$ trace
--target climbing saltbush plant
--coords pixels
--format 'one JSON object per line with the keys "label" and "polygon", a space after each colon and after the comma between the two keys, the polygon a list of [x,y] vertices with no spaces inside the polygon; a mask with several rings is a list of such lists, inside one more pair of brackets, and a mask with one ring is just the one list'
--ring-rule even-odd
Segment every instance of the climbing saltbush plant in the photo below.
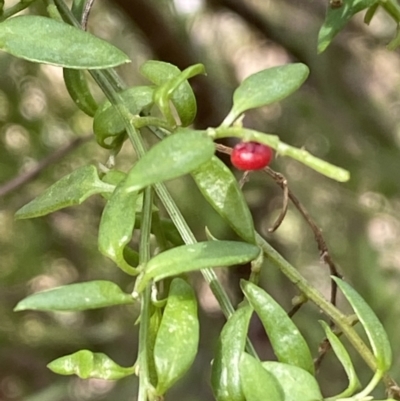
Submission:
{"label": "climbing saltbush plant", "polygon": [[[392,360],[391,349],[384,329],[371,308],[349,284],[337,277],[332,278],[350,304],[369,341],[365,343],[353,328],[352,321],[332,304],[255,231],[252,217],[235,176],[215,155],[217,139],[235,137],[246,143],[255,142],[273,149],[277,155],[293,159],[338,182],[350,180],[349,172],[281,141],[278,136],[245,128],[240,121],[248,110],[272,104],[288,97],[304,83],[310,72],[306,64],[294,63],[267,69],[246,78],[234,92],[231,110],[219,126],[197,131],[191,127],[196,115],[196,100],[189,79],[205,72],[204,65],[197,64],[182,70],[165,62],[149,60],[140,67],[140,72],[148,81],[148,85],[125,87],[112,67],[130,62],[129,57],[116,47],[82,30],[79,22],[84,12],[85,1],[74,0],[71,11],[63,0],[47,4],[48,16],[13,16],[33,1],[24,1],[8,9],[1,8],[0,49],[14,56],[37,63],[50,64],[63,68],[66,88],[77,107],[93,119],[93,131],[98,145],[109,150],[110,161],[100,170],[93,164],[81,166],[62,178],[16,212],[16,219],[36,218],[67,207],[75,207],[91,196],[101,196],[106,200],[98,230],[98,250],[125,273],[134,288],[132,293],[126,293],[115,283],[104,280],[76,283],[32,294],[18,303],[14,311],[81,311],[118,305],[140,305],[138,357],[130,366],[121,366],[105,354],[84,349],[49,362],[48,368],[59,375],[76,375],[83,379],[94,378],[117,380],[132,375],[138,375],[138,401],[160,400],[189,369],[198,351],[200,333],[196,295],[190,281],[190,272],[200,271],[212,290],[227,320],[220,334],[212,363],[211,386],[217,401],[316,401],[324,399],[315,376],[314,352],[285,310],[258,283],[258,272],[264,258],[283,272],[307,301],[315,303],[325,315],[327,321],[321,321],[321,340],[325,335],[347,375],[349,383],[340,395],[331,396],[328,400],[369,400],[371,392],[382,379],[390,397],[398,396],[395,385],[388,373]],[[237,234],[240,242],[214,238],[210,232],[207,241],[198,242],[166,187],[164,182],[187,174],[191,176],[206,200]],[[353,14],[365,8],[373,9],[378,4],[388,8],[389,1],[343,0],[342,8],[329,11],[319,39],[319,51],[324,50],[333,37]],[[213,269],[251,263],[252,275],[241,283],[243,301],[235,310]],[[261,361],[247,337],[250,319],[253,314],[257,314],[268,336],[277,361]],[[339,337],[344,335],[371,369],[373,377],[369,383],[360,383],[348,352]],[[130,142],[138,158],[127,171],[116,170],[114,162],[124,142]],[[88,71],[108,99],[98,105],[89,89],[83,71]],[[139,246],[135,249],[131,241],[135,231],[140,234]],[[149,134],[158,139],[150,149],[145,139]],[[168,220],[160,218],[160,202],[168,214]],[[155,238],[157,251],[153,253],[150,247],[150,237]]]}

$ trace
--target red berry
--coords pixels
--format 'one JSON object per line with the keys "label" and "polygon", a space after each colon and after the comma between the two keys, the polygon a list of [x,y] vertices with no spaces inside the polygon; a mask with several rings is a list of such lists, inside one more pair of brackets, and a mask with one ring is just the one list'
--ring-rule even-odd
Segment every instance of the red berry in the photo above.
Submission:
{"label": "red berry", "polygon": [[239,142],[233,149],[231,156],[232,165],[241,170],[257,170],[262,169],[268,165],[271,161],[273,157],[273,150],[269,147],[263,144],[255,142]]}

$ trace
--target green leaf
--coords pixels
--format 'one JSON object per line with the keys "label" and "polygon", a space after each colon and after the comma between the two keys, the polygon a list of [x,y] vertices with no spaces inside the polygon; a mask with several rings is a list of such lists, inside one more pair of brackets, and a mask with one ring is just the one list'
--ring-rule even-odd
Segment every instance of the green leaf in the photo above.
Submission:
{"label": "green leaf", "polygon": [[97,170],[94,166],[90,165],[81,167],[70,174],[62,178],[52,185],[39,196],[17,211],[15,215],[15,219],[23,219],[37,217],[46,215],[60,209],[71,206],[80,204],[93,194],[113,191],[114,187],[101,181],[98,176]]}
{"label": "green leaf", "polygon": [[328,8],[325,20],[320,30],[318,38],[318,53],[322,53],[326,49],[333,39],[353,16],[357,13],[372,6],[379,1],[376,0],[345,0],[341,8]]}
{"label": "green leaf", "polygon": [[308,372],[296,366],[286,364],[272,361],[262,362],[263,369],[265,369],[275,377],[282,387],[284,394],[284,401],[322,401],[323,399],[318,383],[314,377]]}
{"label": "green leaf", "polygon": [[197,302],[192,288],[183,279],[177,278],[172,281],[166,305],[156,339],[154,350],[154,358],[158,379],[158,383],[156,389],[157,395],[162,395],[178,380],[182,377],[192,364],[197,353],[199,338],[199,323],[197,313]]}
{"label": "green leaf", "polygon": [[346,373],[349,380],[349,385],[347,389],[335,398],[344,398],[349,397],[355,393],[361,386],[350,357],[344,346],[336,335],[324,321],[319,321],[323,328],[325,332],[327,338],[335,354],[341,363]]}
{"label": "green leaf", "polygon": [[267,333],[275,354],[280,362],[286,363],[291,365],[298,366],[314,375],[314,365],[310,350],[305,340],[298,329],[289,317],[285,311],[272,297],[259,287],[252,283],[247,281],[241,280],[241,287],[246,297],[258,315]]}
{"label": "green leaf", "polygon": [[127,181],[125,178],[115,189],[111,197],[104,208],[101,219],[99,229],[98,244],[100,252],[115,262],[122,270],[128,274],[133,275],[137,275],[137,270],[128,264],[124,258],[124,248],[131,240],[135,222],[136,210],[136,204],[138,196],[138,192],[127,192]]}
{"label": "green leaf", "polygon": [[158,281],[168,277],[188,272],[207,268],[228,266],[246,263],[254,259],[259,255],[260,251],[258,247],[254,245],[246,243],[233,241],[213,241],[209,242],[201,242],[190,245],[181,246],[168,250],[157,255],[148,262],[144,269],[143,275],[136,280],[136,291],[141,292],[150,280]]}
{"label": "green leaf", "polygon": [[249,305],[237,309],[233,315],[227,321],[223,328],[218,342],[216,354],[212,366],[212,370],[211,383],[214,395],[217,401],[245,401],[241,385],[239,367],[242,354],[244,350],[251,315],[253,310]]}
{"label": "green leaf", "polygon": [[192,172],[192,176],[203,195],[214,209],[227,221],[237,234],[247,242],[251,243],[255,243],[255,238],[253,220],[245,199],[236,179],[227,166],[221,161],[217,157],[213,156],[208,162],[203,164],[199,168]]}
{"label": "green leaf", "polygon": [[129,173],[127,179],[128,191],[137,191],[153,184],[179,177],[194,170],[207,161],[213,156],[215,149],[213,141],[203,131],[183,130],[166,138],[151,148],[136,164]]}
{"label": "green leaf", "polygon": [[122,367],[117,364],[106,355],[102,353],[93,353],[88,350],[81,350],[77,352],[57,359],[47,365],[48,368],[55,373],[62,375],[72,375],[74,374],[83,379],[94,378],[108,380],[117,380],[128,376],[134,374],[134,367]]}
{"label": "green leaf", "polygon": [[[125,130],[125,124],[117,109],[108,101],[101,104],[96,113],[93,122],[93,129],[98,143],[103,147],[108,148],[113,148],[112,144],[106,142],[110,137],[114,137],[122,134]],[[127,89],[119,93],[122,101],[132,115],[137,115],[150,106],[153,102],[153,88],[146,86],[135,86]]]}
{"label": "green leaf", "polygon": [[161,308],[157,307],[153,307],[154,311],[151,315],[148,328],[148,332],[146,344],[147,350],[147,354],[148,372],[150,381],[152,386],[156,387],[158,380],[157,374],[154,357],[154,349],[158,331],[160,326],[162,317],[161,312]]}
{"label": "green leaf", "polygon": [[[175,126],[176,122],[174,117],[171,111],[170,104],[171,98],[176,90],[184,83],[190,78],[196,75],[205,73],[204,65],[200,64],[196,64],[187,68],[174,78],[171,79],[160,86],[155,90],[154,97],[155,102],[158,106],[164,116],[171,126]],[[188,107],[188,104],[182,98],[182,106],[185,105],[185,112]],[[193,117],[195,116],[196,110],[193,110]],[[186,111],[191,112],[191,109]],[[186,124],[182,124],[185,126]]]}
{"label": "green leaf", "polygon": [[242,114],[248,110],[272,104],[281,100],[287,97],[294,92],[301,86],[308,76],[309,70],[306,65],[299,63],[295,63],[266,69],[252,75],[245,79],[235,91],[233,97],[233,105],[232,109],[226,118],[222,125],[226,126],[230,125]]}
{"label": "green leaf", "polygon": [[[192,89],[187,80],[178,86],[172,93],[171,100],[180,118],[182,126],[187,126],[191,124],[196,116],[197,108],[196,99]],[[169,81],[177,77],[181,74],[181,70],[177,67],[171,64],[165,62],[150,60],[143,64],[140,68],[140,73],[156,85],[160,86]]]}
{"label": "green leaf", "polygon": [[346,282],[336,277],[332,277],[352,307],[367,334],[369,340],[374,354],[376,358],[378,370],[385,372],[390,369],[392,362],[392,353],[390,344],[385,330],[381,323],[371,308],[359,294]]}
{"label": "green leaf", "polygon": [[241,384],[246,401],[285,401],[284,392],[281,385],[273,375],[263,368],[262,364],[253,357],[243,352],[240,364],[240,368]]}
{"label": "green leaf", "polygon": [[8,19],[0,24],[0,49],[17,57],[34,62],[47,64],[76,69],[100,69],[113,67],[130,62],[129,57],[120,50],[107,42],[72,26],[49,18],[30,15],[26,15]]}
{"label": "green leaf", "polygon": [[117,305],[133,304],[134,301],[131,295],[124,292],[114,283],[109,281],[98,280],[67,285],[36,293],[27,297],[19,302],[14,309],[14,311],[32,310],[49,311],[79,311],[107,307]]}
{"label": "green leaf", "polygon": [[68,69],[64,68],[63,73],[64,81],[69,94],[76,105],[84,112],[88,115],[92,117],[94,116],[98,107],[97,103],[93,97],[91,93],[84,75],[84,71],[78,70]]}

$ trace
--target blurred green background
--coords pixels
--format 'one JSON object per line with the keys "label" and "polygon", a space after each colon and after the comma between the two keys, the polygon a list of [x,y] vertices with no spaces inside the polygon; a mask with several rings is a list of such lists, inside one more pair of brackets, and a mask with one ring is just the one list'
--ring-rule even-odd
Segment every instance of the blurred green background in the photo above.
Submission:
{"label": "blurred green background", "polygon": [[[233,90],[246,76],[265,68],[300,60],[311,68],[310,77],[300,90],[281,103],[249,113],[243,122],[247,126],[264,132],[278,134],[282,140],[292,145],[305,148],[317,156],[349,170],[352,178],[348,183],[338,184],[291,160],[277,157],[271,167],[287,176],[290,187],[322,229],[332,256],[344,275],[369,303],[381,319],[391,339],[394,355],[393,377],[400,382],[400,305],[398,298],[400,287],[400,57],[398,52],[389,52],[385,47],[397,27],[379,11],[368,28],[358,14],[322,56],[316,53],[317,37],[327,5],[324,1],[206,0],[144,0],[108,2],[97,0],[89,19],[89,31],[116,45],[130,55],[132,63],[117,69],[129,86],[144,83],[137,70],[146,59],[160,59],[184,68],[199,61],[205,65],[208,76],[192,80],[199,104],[196,127],[217,126],[230,109]],[[90,137],[92,120],[78,110],[69,98],[64,86],[61,68],[31,64],[0,52],[0,401],[135,400],[137,378],[111,382],[56,376],[45,367],[51,360],[83,348],[106,353],[123,366],[131,365],[135,361],[137,344],[137,307],[118,307],[81,313],[58,313],[12,312],[16,303],[30,293],[68,283],[97,279],[110,279],[129,291],[132,287],[132,280],[97,252],[96,236],[104,199],[95,196],[79,207],[65,209],[43,218],[14,222],[13,213],[59,178],[82,165],[104,163],[109,155]],[[272,235],[267,232],[279,213],[282,201],[282,191],[271,179],[260,173],[254,173],[244,188],[257,227],[270,242],[317,287],[329,298],[329,271],[320,261],[313,235],[297,211],[291,206],[282,226]],[[218,334],[224,320],[213,297],[199,275],[192,279],[197,288],[202,326],[200,351],[192,369],[167,396],[166,400],[204,401],[213,399],[209,385],[210,365]],[[205,238],[205,225],[219,238],[235,238],[232,233],[202,198],[192,182],[185,177],[168,185],[198,238]],[[297,291],[274,267],[266,265],[262,275],[262,284],[287,310]],[[312,304],[306,306],[294,317],[316,356],[323,333],[317,321],[323,317]],[[345,389],[346,377],[333,356],[327,355],[317,376],[326,397]],[[235,303],[240,300],[238,279],[249,275],[249,266],[218,273]],[[261,356],[274,358],[259,321],[254,320],[249,332]],[[118,160],[118,169],[130,166],[135,155],[126,143]],[[19,186],[17,180],[47,161],[48,165],[36,177]],[[355,354],[354,360],[364,385],[372,373]],[[41,3],[34,3],[29,12],[45,13]],[[99,101],[103,97],[93,83],[93,90]],[[6,0],[6,8],[15,3]]]}

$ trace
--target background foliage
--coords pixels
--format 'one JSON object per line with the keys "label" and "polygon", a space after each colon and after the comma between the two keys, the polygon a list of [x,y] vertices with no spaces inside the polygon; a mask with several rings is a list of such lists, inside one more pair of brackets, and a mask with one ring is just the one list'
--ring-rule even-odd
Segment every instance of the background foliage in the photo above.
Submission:
{"label": "background foliage", "polygon": [[[261,69],[299,60],[310,66],[311,76],[299,91],[279,104],[247,114],[244,124],[248,127],[279,134],[283,141],[306,148],[316,155],[350,170],[353,179],[347,184],[336,183],[289,159],[275,161],[272,167],[288,177],[290,187],[322,228],[332,255],[346,277],[377,313],[391,338],[394,356],[393,377],[400,381],[399,305],[396,301],[400,285],[399,156],[399,54],[384,49],[396,26],[379,11],[368,28],[362,24],[362,16],[357,15],[324,53],[317,55],[317,38],[327,5],[319,1],[300,2],[293,0],[266,2],[258,0],[180,0],[146,0],[105,2],[97,0],[89,22],[90,31],[116,45],[128,54],[134,62],[118,69],[129,85],[143,81],[136,71],[146,59],[155,58],[174,63],[182,69],[197,62],[203,62],[209,75],[193,79],[199,106],[196,127],[217,126],[229,111],[232,91],[245,77]],[[55,376],[46,367],[48,361],[89,346],[92,351],[105,352],[124,367],[132,363],[132,320],[125,307],[77,313],[59,313],[11,312],[16,303],[30,293],[59,285],[95,279],[110,279],[129,291],[125,276],[97,251],[97,229],[103,204],[101,198],[91,199],[78,208],[65,209],[40,219],[14,222],[12,213],[57,179],[84,164],[106,160],[107,152],[97,146],[91,135],[91,120],[78,110],[67,95],[59,68],[32,64],[0,53],[0,282],[0,400],[96,400],[128,399],[134,394],[135,379],[128,378],[117,383]],[[282,195],[280,188],[262,174],[254,173],[244,189],[258,228],[276,248],[308,278],[328,295],[328,270],[321,264],[313,237],[297,212],[292,208],[276,233],[268,234],[267,230],[280,210]],[[212,296],[199,277],[197,287],[201,308],[201,350],[191,371],[167,397],[194,400],[212,399],[209,381],[211,355],[224,320]],[[189,178],[169,182],[169,187],[199,239],[205,238],[204,225],[209,226],[214,235],[228,239],[232,234],[227,227],[216,224],[215,213],[204,201]],[[274,268],[263,272],[263,286],[288,309],[295,290]],[[311,319],[316,322],[319,312],[313,305],[306,305],[294,319],[315,352],[323,334],[317,323],[310,328]],[[321,367],[319,380],[327,396],[345,387],[345,377],[335,360],[328,356]],[[5,193],[9,181],[33,168],[59,149],[71,143],[77,146],[65,156],[56,155],[56,160],[26,185]],[[259,322],[253,321],[250,330],[256,346],[262,356],[272,356]],[[234,298],[239,290],[238,279],[248,275],[248,267],[242,267],[229,274],[220,271]],[[127,146],[123,153],[127,164],[133,156]],[[361,380],[369,378],[371,372],[367,368],[359,374]],[[35,13],[45,12],[35,3]]]}

